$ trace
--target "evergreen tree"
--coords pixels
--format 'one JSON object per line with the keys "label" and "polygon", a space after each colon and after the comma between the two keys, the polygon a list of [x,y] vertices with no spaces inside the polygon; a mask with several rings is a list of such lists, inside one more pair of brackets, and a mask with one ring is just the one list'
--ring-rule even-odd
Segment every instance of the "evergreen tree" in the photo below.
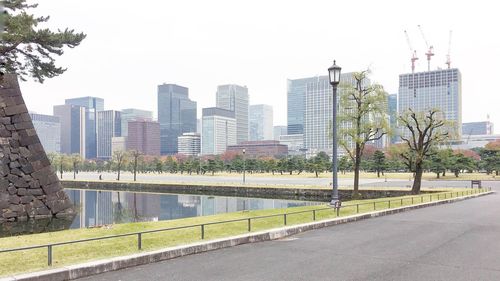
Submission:
{"label": "evergreen tree", "polygon": [[49,20],[49,16],[36,16],[30,13],[30,10],[37,7],[37,4],[27,4],[25,0],[2,0],[4,11],[1,16],[3,27],[0,44],[0,59],[1,65],[0,70],[2,73],[15,73],[24,81],[27,77],[31,77],[38,82],[43,83],[46,78],[52,78],[63,73],[67,70],[62,67],[56,66],[54,57],[62,55],[65,47],[73,48],[79,45],[86,36],[84,33],[78,33],[68,28],[54,32],[47,28],[39,28],[39,25],[43,25]]}

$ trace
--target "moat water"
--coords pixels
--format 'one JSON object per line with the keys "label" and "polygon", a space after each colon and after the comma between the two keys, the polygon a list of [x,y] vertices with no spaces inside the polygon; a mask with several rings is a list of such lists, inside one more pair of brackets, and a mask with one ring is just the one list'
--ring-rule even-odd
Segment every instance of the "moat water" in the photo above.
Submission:
{"label": "moat water", "polygon": [[71,220],[58,219],[8,223],[0,224],[0,237],[25,234],[46,232],[69,229],[92,227],[97,227],[120,223],[154,221],[161,221],[242,211],[284,208],[322,204],[317,202],[271,199],[214,196],[202,195],[174,194],[143,193],[139,192],[109,191],[92,190],[64,189],[74,203],[78,214]]}

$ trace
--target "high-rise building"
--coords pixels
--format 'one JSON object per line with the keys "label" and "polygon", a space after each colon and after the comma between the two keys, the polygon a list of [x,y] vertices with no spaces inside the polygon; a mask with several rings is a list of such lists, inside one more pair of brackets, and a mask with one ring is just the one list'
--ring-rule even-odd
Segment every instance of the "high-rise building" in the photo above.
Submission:
{"label": "high-rise building", "polygon": [[305,103],[307,84],[317,82],[319,79],[319,77],[312,77],[308,78],[296,79],[290,80],[292,79],[287,80],[287,134],[304,134],[304,125]]}
{"label": "high-rise building", "polygon": [[304,139],[302,134],[295,134],[291,135],[281,135],[279,138],[279,143],[285,145],[287,145],[288,149],[288,154],[291,155],[304,155],[306,151],[304,148]]}
{"label": "high-rise building", "polygon": [[128,136],[128,123],[129,121],[140,120],[152,120],[153,116],[153,112],[151,111],[132,108],[127,108],[129,109],[125,109],[121,110],[121,125],[122,131],[121,135],[124,137]]}
{"label": "high-rise building", "polygon": [[249,139],[252,141],[269,140],[273,140],[273,110],[272,106],[263,104],[259,104],[255,105],[250,105],[249,110]]}
{"label": "high-rise building", "polygon": [[86,125],[85,132],[85,143],[86,147],[85,149],[86,153],[83,156],[88,159],[92,159],[97,157],[97,124],[96,126],[97,118],[97,111],[104,111],[104,100],[101,98],[93,97],[87,96],[89,97],[83,97],[68,99],[65,100],[65,104],[70,105],[80,106],[85,108],[85,121]]}
{"label": "high-rise building", "polygon": [[399,134],[397,126],[397,120],[398,116],[397,105],[398,105],[397,100],[397,94],[392,94],[388,95],[388,109],[389,121],[391,132],[390,143],[395,143],[399,141]]}
{"label": "high-rise building", "polygon": [[[328,76],[314,77],[313,82],[306,83],[306,91],[304,103],[304,148],[311,154],[315,154],[318,152],[323,151],[331,155],[332,151],[331,127],[333,102],[332,101],[332,88],[330,84]],[[345,84],[355,85],[355,80],[352,73],[346,73],[341,75],[340,83]],[[338,104],[342,94],[342,88],[338,87],[337,102]],[[362,82],[369,86],[370,79],[364,79]],[[344,123],[340,123],[339,126],[351,126],[351,124]],[[339,147],[339,154],[345,153],[341,147]],[[347,140],[349,146],[353,145],[350,140]],[[343,109],[339,108],[339,111]]]}
{"label": "high-rise building", "polygon": [[178,152],[177,141],[177,137],[187,132],[195,132],[197,123],[197,103],[189,99],[188,92],[188,88],[173,84],[163,84],[158,86],[158,119],[160,126],[161,150],[162,155],[170,154],[175,154]]}
{"label": "high-rise building", "polygon": [[276,140],[280,140],[280,136],[283,135],[287,135],[287,126],[283,126],[279,125],[280,126],[274,126],[273,129],[273,139]]}
{"label": "high-rise building", "polygon": [[113,110],[108,110],[104,111],[98,111],[97,116],[97,158],[104,159],[111,159],[113,151],[112,150],[112,137],[121,137],[121,112]]}
{"label": "high-rise building", "polygon": [[210,108],[204,108],[202,116],[202,155],[215,155],[224,153],[228,145],[233,145],[237,143],[236,141],[237,131],[236,126],[235,112],[233,111],[214,107]]}
{"label": "high-rise building", "polygon": [[60,118],[57,116],[38,114],[34,113],[30,113],[30,116],[35,129],[42,145],[46,153],[54,152],[59,154],[61,151],[61,127]]}
{"label": "high-rise building", "polygon": [[201,152],[201,138],[200,134],[196,133],[184,133],[183,135],[178,137],[178,149],[179,149],[178,153],[181,154],[188,156],[198,156]]}
{"label": "high-rise building", "polygon": [[128,122],[127,150],[136,150],[145,155],[158,156],[160,155],[160,124],[157,122],[149,120],[135,120]]}
{"label": "high-rise building", "polygon": [[59,117],[61,128],[60,152],[66,154],[72,154],[76,153],[82,155],[80,156],[86,155],[86,109],[80,106],[64,104],[66,105],[57,105],[53,107],[53,115]]}
{"label": "high-rise building", "polygon": [[462,126],[462,135],[465,137],[472,135],[492,135],[494,132],[494,127],[492,122],[488,121],[484,121],[480,122],[473,122],[463,123]]}
{"label": "high-rise building", "polygon": [[234,111],[235,115],[236,122],[237,138],[237,143],[248,141],[249,133],[249,98],[248,89],[246,86],[242,86],[231,84],[227,85],[222,85],[218,86],[216,96],[216,106],[219,108],[225,109],[230,111]]}
{"label": "high-rise building", "polygon": [[[449,134],[451,141],[456,141],[461,139],[462,129],[462,103],[461,74],[457,68],[452,69],[443,69],[431,71],[414,73],[403,74],[399,75],[398,110],[401,115],[410,108],[415,112],[424,112],[430,109],[439,109],[441,118],[451,123],[445,129]],[[409,131],[403,128],[402,135],[408,135]]]}

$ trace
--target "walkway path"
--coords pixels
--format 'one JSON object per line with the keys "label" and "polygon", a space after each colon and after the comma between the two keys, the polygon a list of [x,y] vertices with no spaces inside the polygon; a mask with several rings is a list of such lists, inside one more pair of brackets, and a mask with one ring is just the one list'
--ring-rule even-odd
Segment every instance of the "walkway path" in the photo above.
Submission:
{"label": "walkway path", "polygon": [[[104,274],[81,280],[280,280],[500,280],[500,244],[497,240],[500,236],[500,195],[496,194],[460,202],[416,210],[400,214],[370,219],[308,232],[283,240],[251,244],[200,254]],[[495,189],[500,189],[500,183],[495,183]]]}

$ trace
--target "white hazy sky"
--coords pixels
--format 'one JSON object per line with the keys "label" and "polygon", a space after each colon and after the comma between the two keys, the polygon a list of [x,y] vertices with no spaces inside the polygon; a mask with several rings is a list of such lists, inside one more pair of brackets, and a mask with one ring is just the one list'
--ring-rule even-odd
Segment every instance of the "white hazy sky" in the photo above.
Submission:
{"label": "white hazy sky", "polygon": [[86,33],[87,37],[79,47],[68,51],[57,60],[59,64],[68,68],[67,72],[42,84],[27,82],[22,84],[23,94],[30,110],[51,115],[53,105],[64,103],[65,98],[84,96],[104,97],[106,109],[141,108],[156,111],[156,86],[162,83],[174,83],[189,87],[190,97],[198,103],[199,116],[202,107],[215,106],[216,85],[231,83],[246,85],[249,89],[251,104],[264,103],[274,106],[274,125],[286,124],[286,79],[325,75],[334,58],[345,72],[357,71],[370,67],[373,72],[372,79],[384,86],[389,93],[398,93],[398,74],[410,71],[410,53],[403,30],[408,30],[413,46],[420,56],[416,71],[426,70],[425,44],[416,25],[422,25],[427,39],[434,47],[436,54],[431,62],[432,68],[445,67],[449,29],[453,30],[451,49],[452,66],[461,69],[463,81],[463,122],[484,121],[488,113],[496,126],[496,133],[500,132],[500,94],[498,85],[500,60],[500,38],[497,33],[500,22],[498,1],[369,1],[321,1],[311,0],[295,1],[179,0],[158,1],[98,0],[45,0],[39,1],[39,8],[32,10],[38,15],[51,15],[50,27],[57,28],[69,27]]}

